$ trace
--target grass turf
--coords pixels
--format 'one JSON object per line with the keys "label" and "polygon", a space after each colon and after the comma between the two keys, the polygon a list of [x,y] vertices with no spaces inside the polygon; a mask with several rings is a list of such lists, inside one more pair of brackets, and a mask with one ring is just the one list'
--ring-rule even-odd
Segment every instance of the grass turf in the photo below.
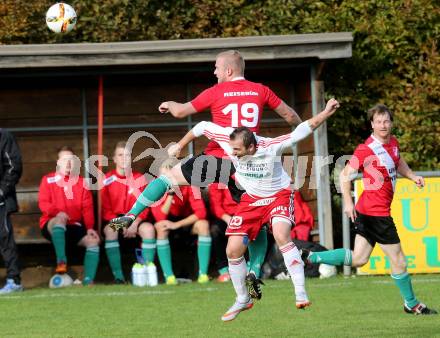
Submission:
{"label": "grass turf", "polygon": [[[295,310],[291,281],[267,281],[263,291],[263,298],[254,305],[252,310],[241,313],[236,320],[226,323],[221,322],[220,317],[234,301],[233,285],[212,282],[207,285],[187,284],[176,286],[160,286],[153,288],[140,288],[124,285],[96,285],[92,287],[76,287],[54,290],[44,288],[29,290],[22,293],[0,297],[0,337],[289,337],[440,337],[440,316],[417,316],[404,314],[399,293],[390,277],[361,277],[347,278],[338,277],[325,280],[307,279],[307,286],[313,305],[305,310]],[[440,275],[412,276],[416,296],[430,306],[440,310]]]}

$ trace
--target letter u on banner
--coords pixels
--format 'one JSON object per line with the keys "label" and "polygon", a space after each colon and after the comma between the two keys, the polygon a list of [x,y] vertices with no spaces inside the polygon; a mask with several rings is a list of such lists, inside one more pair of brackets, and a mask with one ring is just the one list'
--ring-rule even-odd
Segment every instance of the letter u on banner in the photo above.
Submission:
{"label": "letter u on banner", "polygon": [[425,211],[425,222],[423,226],[421,227],[414,227],[411,223],[411,203],[414,199],[401,199],[402,207],[402,214],[403,224],[407,230],[414,232],[417,232],[422,231],[428,227],[429,223],[429,204],[430,198],[423,198],[420,200],[424,201]]}

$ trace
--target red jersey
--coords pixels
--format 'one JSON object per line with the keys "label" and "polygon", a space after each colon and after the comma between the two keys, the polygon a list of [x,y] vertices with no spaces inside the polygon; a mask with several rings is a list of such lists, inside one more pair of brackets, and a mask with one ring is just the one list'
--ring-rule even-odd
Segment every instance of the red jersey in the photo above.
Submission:
{"label": "red jersey", "polygon": [[85,180],[80,176],[76,179],[53,172],[43,177],[40,184],[39,191],[38,202],[42,215],[40,218],[40,228],[43,228],[46,223],[60,212],[65,212],[69,217],[68,224],[83,224],[88,229],[93,229],[94,223],[94,216],[93,201],[91,192],[87,187]]}
{"label": "red jersey", "polygon": [[222,215],[227,214],[232,216],[235,212],[238,204],[234,201],[228,188],[224,184],[218,183],[213,183],[209,185],[208,191],[210,204],[210,209],[213,215],[217,218],[221,219]]}
{"label": "red jersey", "polygon": [[174,195],[170,209],[168,215],[163,213],[161,209],[165,202],[168,194],[158,202],[151,206],[151,210],[154,217],[157,222],[159,221],[168,219],[169,214],[171,216],[185,218],[191,215],[191,214],[195,214],[199,219],[207,219],[207,213],[205,205],[201,198],[195,198],[192,190],[193,186],[179,186],[181,191],[183,199],[181,199],[176,195]]}
{"label": "red jersey", "polygon": [[[102,217],[103,221],[107,222],[119,215],[127,213],[131,208],[147,184],[145,177],[140,172],[133,172],[132,175],[129,179],[125,176],[119,175],[116,170],[112,170],[105,175],[105,179],[103,181],[103,187],[101,191],[102,205]],[[139,216],[142,220],[147,220],[150,213],[150,208],[146,208]]]}
{"label": "red jersey", "polygon": [[[281,103],[281,99],[266,86],[246,80],[243,77],[236,80],[220,83],[205,90],[195,98],[191,102],[194,108],[198,112],[210,108],[212,116],[212,122],[223,127],[232,127],[234,128],[242,126],[247,127],[254,132],[258,133],[263,110],[266,105],[275,110]],[[205,150],[206,154],[218,157],[224,157],[224,152],[216,142],[210,142]]]}
{"label": "red jersey", "polygon": [[390,216],[390,208],[393,197],[397,174],[398,163],[400,159],[398,140],[392,136],[388,144],[383,144],[372,135],[365,142],[357,147],[349,163],[352,168],[359,170],[363,173],[364,190],[359,199],[356,205],[356,210],[362,214],[374,216]]}

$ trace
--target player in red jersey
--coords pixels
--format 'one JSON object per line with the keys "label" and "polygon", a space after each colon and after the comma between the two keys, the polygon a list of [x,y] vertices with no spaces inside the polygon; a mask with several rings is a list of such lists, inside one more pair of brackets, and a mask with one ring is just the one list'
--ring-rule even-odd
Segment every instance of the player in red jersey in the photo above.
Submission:
{"label": "player in red jersey", "polygon": [[[378,243],[390,261],[391,269],[391,275],[399,289],[404,301],[404,312],[425,315],[438,313],[416,299],[412,287],[411,280],[406,267],[406,260],[394,222],[390,214],[390,209],[398,173],[411,180],[420,188],[424,186],[423,177],[414,174],[399,153],[399,145],[397,139],[391,134],[393,114],[386,106],[379,104],[368,110],[368,116],[371,122],[373,133],[365,142],[357,147],[351,159],[340,175],[341,187],[344,203],[344,211],[354,224],[355,236],[354,250],[339,249],[322,252],[313,252],[303,251],[303,258],[307,258],[311,263],[324,263],[332,265],[347,265],[357,267],[365,265],[368,261],[375,244]],[[363,173],[364,190],[355,207],[351,195],[351,181],[359,170]]]}
{"label": "player in red jersey", "polygon": [[[115,169],[107,173],[103,182],[103,187],[101,191],[102,205],[102,218],[105,225],[103,229],[105,240],[105,248],[107,256],[116,284],[124,283],[125,279],[123,274],[119,247],[118,232],[107,225],[110,220],[118,216],[125,214],[131,207],[147,184],[145,177],[141,173],[131,170],[131,157],[125,149],[127,142],[121,141],[115,145],[113,160],[115,164]],[[142,240],[142,254],[145,264],[154,262],[156,246],[155,231],[151,221],[150,209],[146,209],[139,215],[129,228],[123,229],[122,234],[123,238],[135,238],[138,234]]]}
{"label": "player in red jersey", "polygon": [[[172,101],[163,102],[159,107],[159,111],[163,113],[169,113],[178,118],[182,118],[210,108],[214,122],[225,127],[231,127],[246,126],[256,133],[259,129],[263,109],[266,105],[273,109],[291,125],[298,125],[301,121],[296,112],[275,95],[269,88],[263,85],[249,81],[244,78],[244,62],[242,56],[236,51],[226,51],[217,56],[214,73],[218,80],[218,84],[204,91],[192,101],[184,103],[179,103]],[[149,185],[128,214],[132,219],[147,207],[162,197],[164,193],[174,185],[191,185],[206,187],[211,183],[220,181],[232,188],[236,185],[230,177],[234,173],[234,169],[230,161],[226,157],[223,151],[215,142],[211,142],[203,154],[193,157],[182,164],[177,165],[166,175],[162,175]],[[235,187],[232,191],[234,197]],[[129,224],[124,223],[124,228]]]}
{"label": "player in red jersey", "polygon": [[100,239],[94,228],[94,216],[92,195],[83,178],[75,174],[74,165],[74,154],[71,148],[64,146],[58,152],[58,158],[56,171],[46,175],[42,178],[39,190],[38,204],[42,214],[40,218],[40,227],[42,235],[53,243],[57,260],[56,273],[67,273],[67,262],[65,250],[66,240],[76,245],[84,246],[86,250],[84,261],[84,275],[83,284],[88,285],[94,281],[99,260],[99,247]]}
{"label": "player in red jersey", "polygon": [[[180,198],[171,191],[160,201],[151,207],[152,213],[156,221],[155,226],[157,233],[157,248],[158,256],[165,279],[167,285],[173,285],[178,284],[172,268],[171,251],[169,240],[170,231],[174,231],[190,233],[198,236],[197,243],[197,254],[199,266],[198,283],[203,284],[209,282],[208,271],[210,258],[211,244],[211,239],[207,217],[207,213],[205,205],[202,199],[195,196],[193,190],[198,188],[187,186],[181,188],[182,199]],[[165,173],[171,169],[175,161],[170,160],[166,160],[162,165],[160,169],[161,173]]]}
{"label": "player in red jersey", "polygon": [[[178,118],[183,118],[210,108],[213,122],[223,127],[248,127],[251,131],[258,132],[264,107],[267,106],[275,111],[291,125],[295,126],[302,122],[294,110],[284,102],[267,87],[261,84],[249,81],[244,78],[244,61],[240,53],[230,49],[217,55],[214,74],[217,78],[218,84],[204,91],[190,102],[182,103],[171,101],[163,102],[159,107],[160,113],[169,113]],[[167,175],[162,175],[157,179],[152,181],[126,216],[112,220],[113,227],[128,227],[134,220],[140,212],[161,198],[172,186],[191,185],[201,187],[205,187],[214,182],[220,182],[228,186],[234,199],[238,202],[243,191],[236,187],[235,181],[231,178],[235,171],[234,167],[223,151],[215,142],[210,142],[204,153],[193,157],[181,164],[176,165]],[[261,296],[257,279],[250,275],[249,286]],[[254,250],[263,253],[256,256],[261,257],[266,251],[268,241],[260,241],[264,244],[260,248],[253,244]]]}

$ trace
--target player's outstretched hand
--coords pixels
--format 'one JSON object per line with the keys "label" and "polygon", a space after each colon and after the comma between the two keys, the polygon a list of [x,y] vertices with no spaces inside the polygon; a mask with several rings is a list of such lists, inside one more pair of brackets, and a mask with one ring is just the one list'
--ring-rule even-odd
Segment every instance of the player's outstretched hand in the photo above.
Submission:
{"label": "player's outstretched hand", "polygon": [[180,155],[181,149],[181,145],[180,147],[179,143],[175,143],[177,144],[172,144],[168,149],[167,151],[169,156],[172,157],[178,157]]}
{"label": "player's outstretched hand", "polygon": [[327,102],[325,110],[330,113],[333,114],[340,106],[339,102],[336,99],[332,98]]}
{"label": "player's outstretched hand", "polygon": [[164,102],[160,104],[159,108],[158,108],[160,113],[168,113],[169,111],[169,106],[168,102]]}
{"label": "player's outstretched hand", "polygon": [[135,216],[133,215],[125,215],[123,216],[117,217],[111,220],[110,219],[109,225],[114,231],[118,231],[120,229],[127,228],[134,222],[135,218]]}

